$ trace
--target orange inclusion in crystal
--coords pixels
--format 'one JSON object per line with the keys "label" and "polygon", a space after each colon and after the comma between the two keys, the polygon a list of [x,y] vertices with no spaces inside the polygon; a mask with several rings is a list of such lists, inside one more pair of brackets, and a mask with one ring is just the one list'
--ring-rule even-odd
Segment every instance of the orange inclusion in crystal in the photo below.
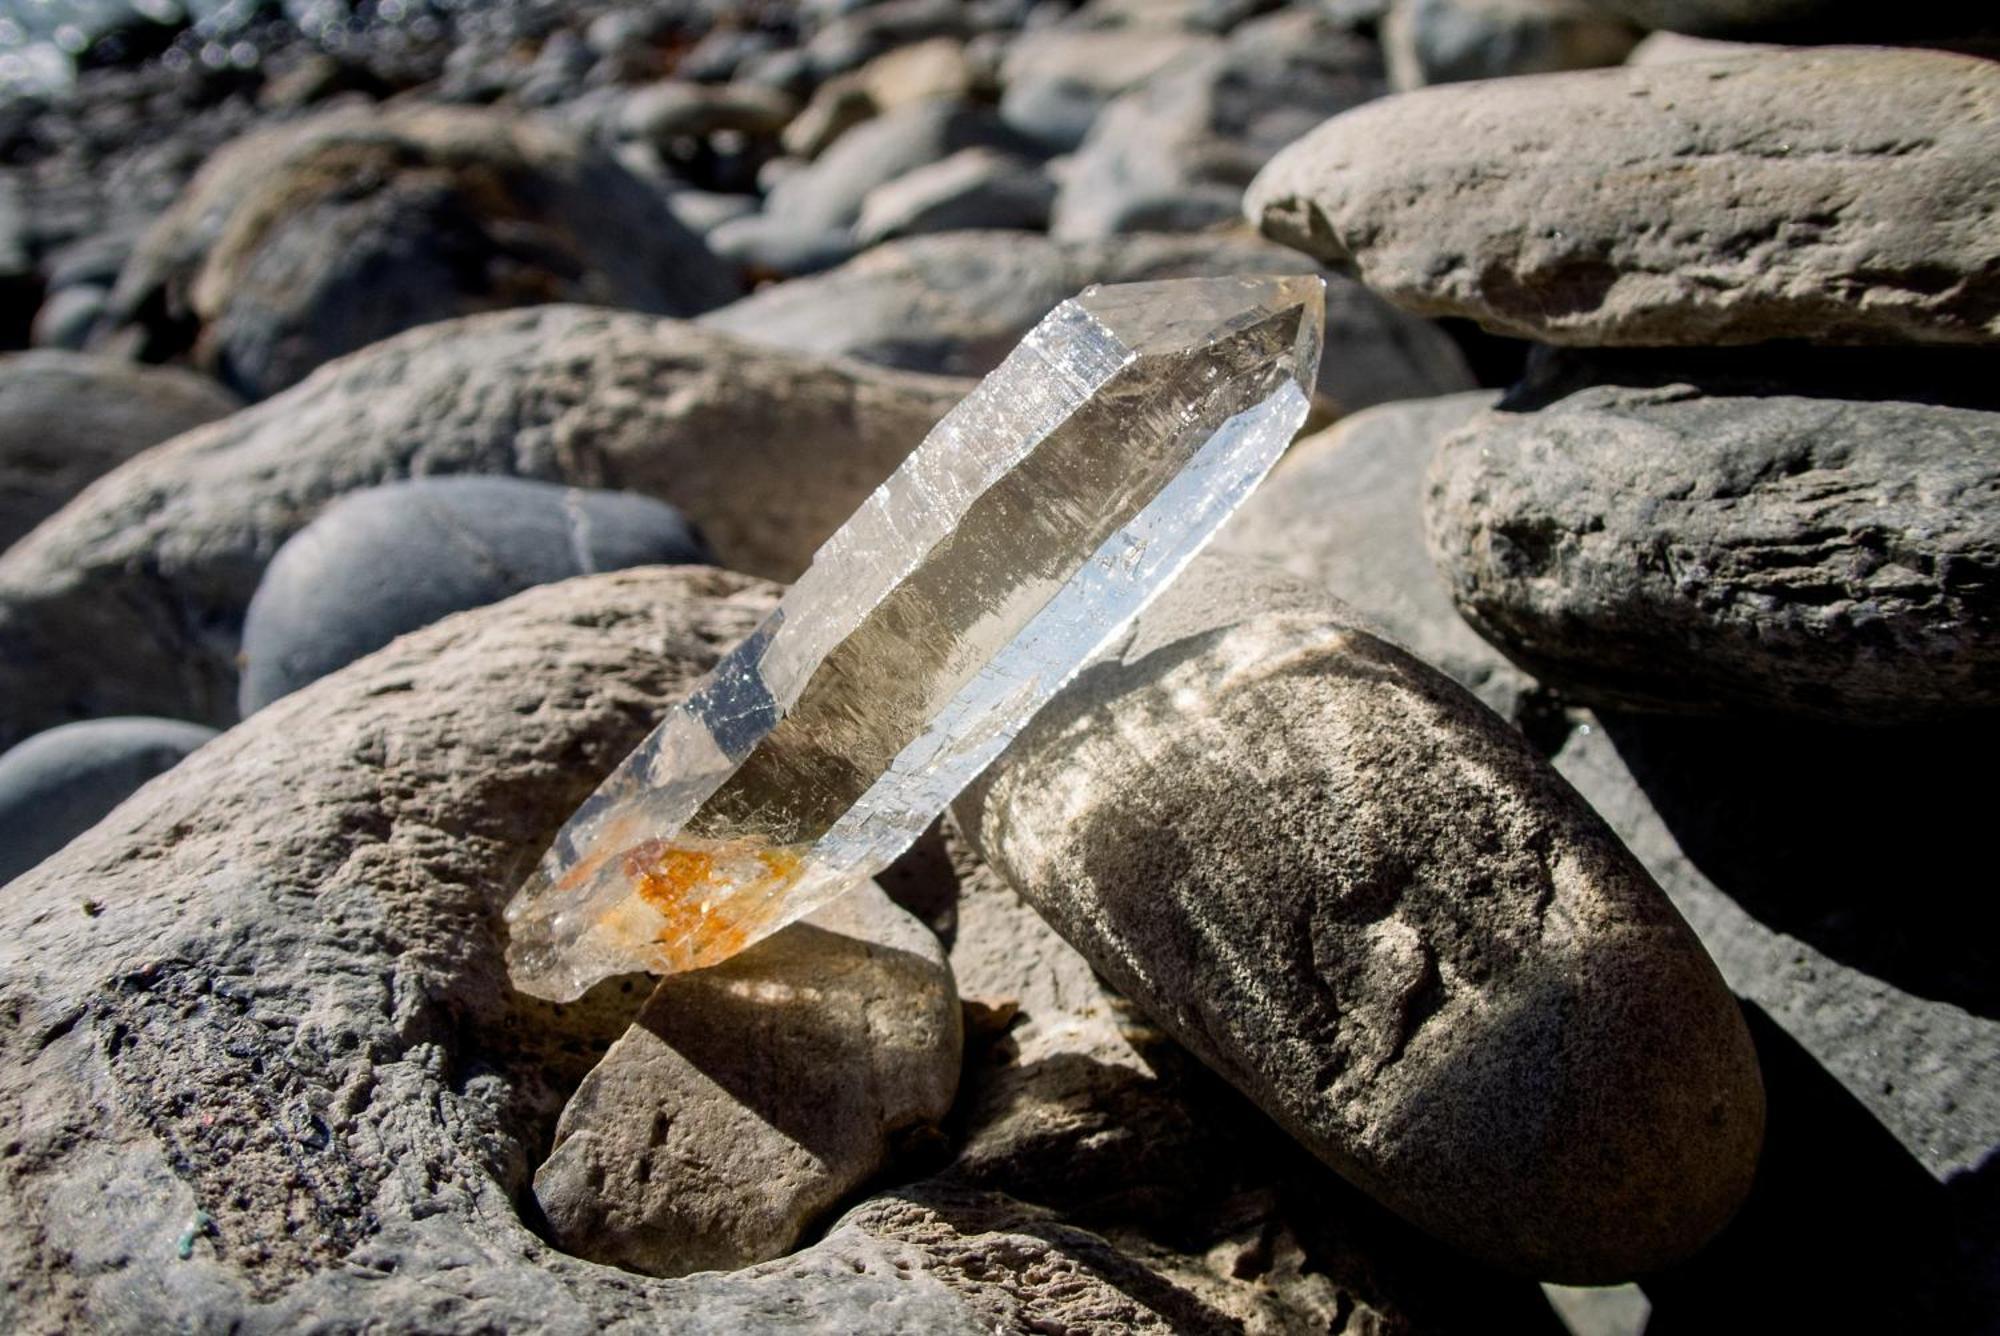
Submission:
{"label": "orange inclusion in crystal", "polygon": [[[803,866],[799,855],[785,848],[734,849],[726,845],[713,849],[691,848],[662,840],[648,840],[624,852],[621,866],[636,895],[664,919],[655,940],[690,968],[721,961],[746,947],[756,926],[769,915],[772,894],[797,878]],[[717,877],[718,863],[740,852],[754,857],[763,874],[750,881],[732,885],[726,876]],[[723,892],[711,898],[705,891]]]}

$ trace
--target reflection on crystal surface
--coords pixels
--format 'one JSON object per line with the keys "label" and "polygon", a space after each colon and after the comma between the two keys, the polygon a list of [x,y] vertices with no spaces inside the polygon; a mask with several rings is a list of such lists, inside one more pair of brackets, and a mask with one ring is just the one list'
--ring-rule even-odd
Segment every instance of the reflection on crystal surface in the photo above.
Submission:
{"label": "reflection on crystal surface", "polygon": [[891,862],[1051,696],[1185,565],[1272,465],[1304,418],[1322,336],[1322,282],[1313,276],[1170,280],[1090,289],[1052,312],[947,418],[827,543],[763,626],[735,649],[570,819],[534,876],[509,905],[509,969],[522,991],[566,1001],[607,975],[641,968],[663,973],[714,964],[852,887]]}

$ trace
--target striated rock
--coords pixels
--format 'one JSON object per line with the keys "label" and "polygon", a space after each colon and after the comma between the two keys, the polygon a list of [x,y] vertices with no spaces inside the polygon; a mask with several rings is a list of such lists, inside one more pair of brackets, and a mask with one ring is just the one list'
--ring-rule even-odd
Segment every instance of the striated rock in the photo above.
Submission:
{"label": "striated rock", "polygon": [[[1759,720],[1710,721],[1612,715],[1583,718],[1555,762],[1645,864],[1691,924],[1751,1013],[1771,1103],[1766,1152],[1751,1196],[1734,1223],[1696,1259],[1646,1284],[1658,1325],[1684,1331],[1744,1325],[1983,1331],[2000,1321],[2000,1250],[1993,1171],[2000,1140],[2000,965],[1992,906],[1964,894],[1965,869],[1984,859],[1989,797],[1980,785],[1906,781],[1906,777],[1947,775],[2000,739],[1991,720],[1896,728]],[[1867,1273],[1879,1284],[1828,1287],[1825,1276]]]}
{"label": "striated rock", "polygon": [[1880,721],[1957,713],[2000,705],[2000,413],[1888,399],[1875,402],[1766,393],[1706,393],[1685,384],[1651,388],[1610,385],[1581,389],[1534,413],[1493,412],[1470,423],[1440,448],[1426,505],[1430,542],[1454,601],[1476,628],[1535,676],[1586,702],[1690,711],[1764,710]]}
{"label": "striated rock", "polygon": [[243,612],[271,554],[338,495],[402,478],[474,472],[641,492],[673,503],[697,524],[725,566],[788,579],[960,396],[963,384],[777,352],[676,322],[578,307],[552,306],[427,327],[340,361],[289,393],[136,458],[0,559],[0,742],[70,718],[141,711],[228,723],[235,715],[238,639]]}
{"label": "striated rock", "polygon": [[[828,273],[773,286],[701,318],[705,325],[799,350],[844,355],[908,369],[976,376],[992,369],[1034,323],[1087,285],[1218,274],[1310,272],[1294,252],[1247,237],[1131,235],[1094,241],[1062,242],[1028,234],[967,232],[886,243]],[[1412,398],[1469,389],[1475,384],[1454,342],[1433,325],[1397,311],[1352,281],[1333,278],[1326,292],[1326,338],[1317,391],[1337,413],[1394,398]]]}
{"label": "striated rock", "polygon": [[652,190],[603,153],[541,122],[496,111],[408,105],[397,109],[345,109],[248,135],[217,153],[144,237],[114,289],[109,316],[150,361],[185,355],[251,399],[264,397],[299,381],[319,364],[416,325],[504,307],[563,301],[593,302],[663,314],[690,315],[729,300],[738,290],[726,271]]}
{"label": "striated rock", "polygon": [[1318,583],[1367,620],[1368,624],[1460,683],[1505,718],[1527,723],[1545,710],[1537,684],[1464,623],[1434,567],[1424,540],[1423,504],[1427,471],[1439,442],[1495,401],[1492,392],[1474,391],[1440,398],[1378,405],[1295,444],[1267,482],[1249,498],[1216,541],[1220,551],[1281,566],[1295,576]]}
{"label": "striated rock", "polygon": [[1379,48],[1330,19],[1303,9],[1250,21],[1237,28],[1220,48],[1197,50],[1174,61],[1108,105],[1066,167],[1051,229],[1058,237],[1081,239],[1135,231],[1192,231],[1237,217],[1243,189],[1274,153],[1327,117],[1368,100],[1384,91]]}
{"label": "striated rock", "polygon": [[1244,207],[1267,235],[1347,268],[1394,302],[1424,314],[1469,316],[1496,331],[1573,345],[1698,345],[1786,338],[1830,342],[1989,343],[2000,337],[2000,233],[1990,225],[2000,194],[1990,165],[2000,148],[2000,65],[1936,51],[1850,48],[1541,76],[1489,86],[1427,89],[1338,117],[1281,153],[1255,180]]}
{"label": "striated rock", "polygon": [[1494,1263],[1558,1281],[1605,1282],[1649,1271],[1693,1252],[1725,1223],[1748,1187],[1762,1132],[1762,1089],[1741,1014],[1694,938],[1644,871],[1525,741],[1445,678],[1351,625],[1321,594],[1279,573],[1213,558],[1195,565],[1116,652],[1060,696],[954,808],[982,853],[1126,995],[1341,1174],[1438,1237]]}
{"label": "striated rock", "polygon": [[243,616],[239,710],[245,717],[277,698],[450,613],[495,602],[537,584],[632,566],[713,561],[705,546],[678,510],[649,498],[504,477],[421,478],[349,494],[334,503],[277,550]]}
{"label": "striated rock", "polygon": [[647,1005],[573,1095],[556,1127],[554,1150],[534,1177],[535,1195],[554,1241],[573,1253],[656,1276],[738,1268],[788,1252],[815,1218],[885,1166],[894,1136],[944,1119],[957,1091],[961,1040],[959,1000],[942,949],[930,931],[869,884],[714,968],[662,979]]}
{"label": "striated rock", "polygon": [[910,172],[872,190],[864,201],[853,234],[864,247],[895,237],[965,228],[1010,229],[1038,229],[1046,225],[1056,186],[1037,162],[983,148],[971,148]]}
{"label": "striated rock", "polygon": [[231,394],[207,378],[176,369],[141,367],[120,360],[51,349],[0,356],[0,549],[5,549],[99,476],[149,446],[198,425],[233,412],[240,404]]}
{"label": "striated rock", "polygon": [[1592,13],[1583,0],[1395,0],[1383,26],[1383,42],[1392,84],[1398,91],[1445,83],[1619,65],[1638,42],[1642,32],[1632,25]]}
{"label": "striated rock", "polygon": [[952,962],[971,1016],[986,1018],[985,1041],[971,1040],[960,1116],[966,1127],[964,1145],[937,1185],[1007,1194],[1095,1231],[1199,1299],[1208,1311],[1198,1330],[1323,1331],[1344,1320],[1356,1331],[1556,1330],[1531,1283],[1493,1273],[1417,1233],[1320,1165],[1108,988],[1084,960],[948,827],[935,855],[945,861]]}
{"label": "striated rock", "polygon": [[216,735],[214,730],[177,720],[142,718],[106,718],[68,724],[38,734],[0,755],[0,886],[23,874],[93,825],[148,780],[174,767],[189,753]]}

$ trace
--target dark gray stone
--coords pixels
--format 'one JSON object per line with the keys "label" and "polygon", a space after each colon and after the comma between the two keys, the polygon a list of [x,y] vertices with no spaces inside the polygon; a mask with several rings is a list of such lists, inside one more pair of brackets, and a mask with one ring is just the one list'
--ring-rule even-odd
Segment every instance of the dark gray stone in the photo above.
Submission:
{"label": "dark gray stone", "polygon": [[228,723],[235,719],[242,615],[272,554],[337,496],[400,479],[452,475],[511,476],[658,496],[691,517],[725,566],[778,578],[795,578],[819,546],[965,392],[965,382],[783,352],[675,321],[588,307],[550,305],[427,326],[344,358],[285,394],[179,437],[128,462],[0,557],[0,744],[71,719],[132,712]]}
{"label": "dark gray stone", "polygon": [[146,234],[113,293],[111,320],[153,360],[185,354],[249,398],[261,398],[297,382],[321,363],[416,325],[509,306],[574,300],[673,315],[695,314],[737,295],[734,277],[673,215],[661,196],[603,152],[545,122],[494,110],[412,105],[386,110],[347,108],[248,135],[212,157],[178,202]]}
{"label": "dark gray stone", "polygon": [[1175,60],[1111,103],[1097,119],[1087,139],[1065,166],[1053,224],[1054,235],[1080,239],[1144,230],[1195,230],[1236,218],[1245,186],[1274,153],[1328,117],[1385,92],[1381,53],[1374,43],[1307,8],[1247,22],[1218,49],[1196,50]]}
{"label": "dark gray stone", "polygon": [[[1027,233],[973,232],[891,241],[826,274],[774,285],[701,318],[704,325],[804,351],[849,356],[908,369],[975,375],[991,371],[1042,316],[1090,283],[1130,282],[1211,274],[1310,272],[1311,266],[1289,251],[1248,237],[1133,235],[1082,242],[1060,242]],[[1351,280],[1332,277],[1326,293],[1327,329],[1317,389],[1326,408],[1340,414],[1389,399],[1413,398],[1470,389],[1475,383],[1454,342],[1435,326],[1393,309]]]}
{"label": "dark gray stone", "polygon": [[1495,402],[1492,392],[1476,391],[1440,398],[1379,405],[1297,443],[1217,538],[1218,551],[1272,563],[1322,586],[1381,632],[1461,684],[1505,718],[1536,725],[1549,707],[1536,683],[1464,623],[1432,561],[1424,537],[1423,502],[1429,465],[1440,441]]}
{"label": "dark gray stone", "polygon": [[20,876],[96,823],[147,781],[166,771],[217,734],[213,729],[183,721],[137,717],[118,717],[67,724],[36,735],[0,755],[0,885]]}
{"label": "dark gray stone", "polygon": [[1760,53],[1719,60],[1534,76],[1480,85],[1427,88],[1338,116],[1284,150],[1258,175],[1245,200],[1246,213],[1267,235],[1358,275],[1393,302],[1426,315],[1469,317],[1498,332],[1575,346],[1702,346],[1797,338],[1822,343],[1991,343],[2000,339],[2000,189],[1990,165],[2000,153],[2000,63],[1938,51],[1852,47]]}
{"label": "dark gray stone", "polygon": [[1764,1097],[1739,1008],[1692,934],[1642,868],[1524,738],[1443,676],[1358,628],[1319,591],[1269,568],[1212,557],[1195,563],[1106,658],[1064,690],[953,808],[981,853],[1124,994],[1339,1173],[1439,1238],[1512,1271],[1581,1284],[1627,1279],[1691,1255],[1725,1224],[1749,1187],[1761,1137]]}
{"label": "dark gray stone", "polygon": [[213,381],[185,370],[140,366],[117,359],[50,348],[0,357],[0,551],[15,542],[100,476],[150,446],[236,410],[240,401]]}
{"label": "dark gray stone", "polygon": [[1099,113],[1112,99],[1191,52],[1219,50],[1220,43],[1214,37],[1188,32],[1134,28],[1097,30],[1062,27],[1026,32],[1009,44],[999,72],[1005,90],[999,103],[1002,119],[1052,152],[1068,152],[1082,144]]}
{"label": "dark gray stone", "polygon": [[1687,711],[1767,710],[1874,721],[1955,714],[2000,706],[2000,413],[1896,400],[1865,401],[1778,394],[1705,394],[1685,383],[1649,389],[1610,385],[1581,389],[1530,413],[1495,411],[1468,424],[1441,446],[1426,506],[1431,546],[1456,604],[1478,630],[1537,678],[1584,702]]}
{"label": "dark gray stone", "polygon": [[79,284],[64,287],[53,291],[36,312],[30,332],[32,346],[76,351],[84,348],[108,306],[109,288]]}
{"label": "dark gray stone", "polygon": [[1445,83],[1617,65],[1625,59],[1643,34],[1637,26],[1594,13],[1580,0],[1396,0],[1383,27],[1383,39],[1392,81],[1399,90]]}
{"label": "dark gray stone", "polygon": [[352,493],[333,504],[277,550],[243,616],[239,710],[245,716],[407,633],[458,611],[498,601],[538,584],[639,565],[714,562],[706,545],[680,512],[651,498],[513,478],[465,477],[418,479]]}

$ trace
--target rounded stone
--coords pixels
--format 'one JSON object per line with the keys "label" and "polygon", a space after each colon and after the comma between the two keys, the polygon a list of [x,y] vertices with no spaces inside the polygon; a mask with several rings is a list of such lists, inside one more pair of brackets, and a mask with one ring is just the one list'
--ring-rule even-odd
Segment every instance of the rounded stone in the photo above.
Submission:
{"label": "rounded stone", "polygon": [[320,364],[416,325],[493,309],[574,300],[670,315],[694,314],[736,296],[736,281],[654,191],[601,150],[547,122],[491,109],[409,105],[389,109],[347,108],[255,132],[218,151],[142,239],[113,291],[108,320],[153,361],[184,354],[250,399],[265,397],[299,381]]}
{"label": "rounded stone", "polygon": [[177,720],[135,717],[90,720],[61,726],[31,737],[0,756],[0,885],[12,881],[91,827],[147,781],[169,769],[217,734],[213,729]]}
{"label": "rounded stone", "polygon": [[339,500],[289,540],[274,556],[245,611],[239,708],[245,717],[278,698],[450,613],[498,601],[537,584],[632,566],[714,562],[703,540],[676,509],[650,498],[512,478],[466,477],[411,480],[353,493]]}
{"label": "rounded stone", "polygon": [[1244,209],[1267,235],[1355,273],[1392,301],[1422,314],[1469,317],[1500,333],[1577,346],[1734,344],[1786,338],[1831,343],[1990,343],[2000,339],[2000,183],[1991,166],[2000,151],[2000,63],[1940,51],[1839,48],[1759,53],[1722,60],[1555,74],[1410,92],[1338,116],[1284,150],[1251,183]]}
{"label": "rounded stone", "polygon": [[333,363],[293,390],[180,437],[124,465],[0,558],[0,742],[74,718],[126,713],[164,714],[225,724],[236,720],[241,617],[273,553],[339,495],[414,476],[506,475],[656,496],[690,516],[725,566],[789,580],[967,389],[963,382],[787,353],[674,321],[593,308],[552,305],[428,325]]}
{"label": "rounded stone", "polygon": [[1736,1001],[1659,887],[1526,740],[1443,676],[1357,628],[1322,593],[1270,569],[1213,557],[1194,564],[1117,649],[1047,707],[953,809],[985,857],[1119,989],[1316,1154],[1374,1197],[1445,1241],[1506,1268],[1579,1284],[1628,1279],[1690,1255],[1725,1224],[1749,1187],[1761,1142],[1763,1103],[1756,1059]]}
{"label": "rounded stone", "polygon": [[237,398],[209,379],[180,369],[139,366],[118,359],[51,348],[0,357],[0,550],[4,550],[107,471],[154,444],[237,410]]}
{"label": "rounded stone", "polygon": [[1651,710],[1775,712],[1880,721],[1953,715],[2000,706],[2000,412],[1890,399],[1871,401],[1770,393],[1709,393],[1684,384],[1653,387],[1606,385],[1579,389],[1532,413],[1493,411],[1470,422],[1440,447],[1425,503],[1431,546],[1454,602],[1477,629],[1532,674],[1583,702]]}

